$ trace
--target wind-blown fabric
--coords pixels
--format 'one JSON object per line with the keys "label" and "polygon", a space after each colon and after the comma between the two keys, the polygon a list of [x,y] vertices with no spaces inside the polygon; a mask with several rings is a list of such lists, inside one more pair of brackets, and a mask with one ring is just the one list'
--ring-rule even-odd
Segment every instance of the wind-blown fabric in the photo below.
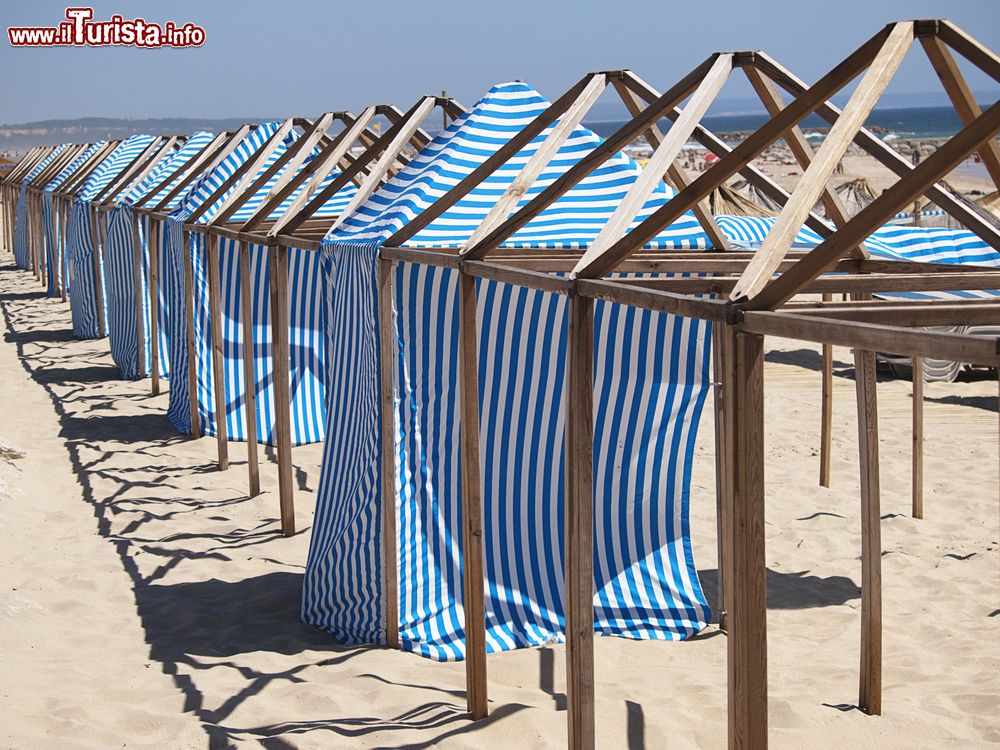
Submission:
{"label": "wind-blown fabric", "polygon": [[15,225],[13,251],[16,267],[25,270],[31,268],[31,252],[29,243],[35,239],[28,237],[28,222],[27,185],[52,163],[67,146],[67,143],[56,147],[28,172],[21,181],[15,211]]}
{"label": "wind-blown fabric", "polygon": [[[134,233],[134,205],[154,191],[158,185],[212,141],[214,134],[207,132],[197,132],[187,139],[182,147],[163,157],[149,175],[133,184],[116,204],[108,219],[107,247],[104,253],[107,287],[108,331],[111,353],[123,379],[130,380],[141,379],[150,374],[152,366],[151,325],[149,291],[150,257],[148,216],[140,216],[137,249]],[[157,318],[159,375],[169,379],[170,366],[166,329],[170,319],[161,282],[158,286],[158,314]],[[141,302],[143,341],[143,361],[139,362],[136,298],[137,293]],[[158,256],[158,279],[164,279],[166,255],[162,248],[166,232],[160,232],[160,244]],[[135,284],[135,266],[136,248],[140,259],[138,290]],[[164,191],[181,179],[180,174],[157,193],[165,197]]]}
{"label": "wind-blown fabric", "polygon": [[[199,420],[202,434],[212,435],[217,432],[211,345],[206,235],[192,232],[186,245],[182,226],[228,177],[277,131],[280,123],[270,122],[257,127],[214,172],[200,178],[169,217],[170,243],[165,289],[171,313],[169,348],[175,374],[188,371],[186,297],[190,292],[194,309],[194,342]],[[320,298],[319,253],[290,247],[288,251],[290,344],[291,440],[294,445],[320,441],[324,437],[323,338]],[[238,247],[234,241],[224,238],[219,240],[219,263],[222,321],[223,378],[228,437],[234,440],[246,440],[246,396],[244,374],[244,345],[241,322],[242,307]],[[270,277],[267,248],[244,244],[242,251],[248,253],[251,264],[252,322],[258,441],[274,445],[275,420],[271,342]],[[175,377],[171,385],[168,416],[180,432],[191,434],[188,378]],[[287,169],[287,165],[270,178],[229,220],[249,220]],[[316,214],[328,216],[338,214],[356,192],[353,184],[335,194]],[[290,133],[257,173],[264,173],[291,145],[297,136]],[[207,209],[197,222],[204,225],[217,215],[229,192]],[[194,289],[187,291],[184,273],[185,255],[191,258]],[[269,215],[279,216],[299,194],[300,187]],[[315,149],[301,166],[305,169],[319,151]],[[340,174],[335,170],[324,185]]]}
{"label": "wind-blown fabric", "polygon": [[[48,266],[60,275],[64,290],[68,288],[68,275],[66,257],[66,228],[61,215],[53,215],[53,193],[88,159],[99,149],[106,144],[102,141],[93,144],[78,156],[44,187],[42,194],[42,207],[45,230],[47,262]],[[47,278],[47,294],[54,297],[57,293],[56,273],[50,272]]]}
{"label": "wind-blown fabric", "polygon": [[70,297],[74,336],[85,339],[102,337],[96,290],[100,290],[103,318],[107,321],[107,300],[103,250],[97,228],[92,226],[93,214],[91,202],[104,188],[121,174],[155,139],[149,135],[134,135],[124,141],[98,165],[78,192],[72,203],[68,228],[68,262],[70,285],[73,291]]}
{"label": "wind-blown fabric", "polygon": [[[384,640],[381,518],[383,502],[393,503],[396,515],[401,647],[441,661],[464,658],[459,431],[457,273],[447,269],[399,262],[394,272],[395,421],[396,493],[392,499],[381,496],[376,268],[378,247],[510,139],[549,104],[525,84],[495,86],[470,112],[459,118],[343,223],[323,245],[324,309],[327,319],[327,432],[316,513],[303,593],[302,618],[350,643]],[[711,617],[694,565],[687,526],[690,470],[697,422],[708,388],[708,323],[599,302],[595,306],[595,632],[637,638],[681,639],[700,631]],[[566,302],[558,295],[477,279],[479,369],[486,592],[487,650],[493,652],[563,639],[564,630],[563,572],[564,436]],[[515,234],[504,247],[581,248],[591,244],[640,172],[637,164],[618,153]],[[547,130],[491,177],[409,240],[407,246],[462,246],[547,134]],[[521,200],[522,205],[601,143],[597,136],[580,126]],[[701,248],[708,240],[689,213],[650,242],[650,247]],[[641,221],[673,194],[660,184],[635,221]]]}

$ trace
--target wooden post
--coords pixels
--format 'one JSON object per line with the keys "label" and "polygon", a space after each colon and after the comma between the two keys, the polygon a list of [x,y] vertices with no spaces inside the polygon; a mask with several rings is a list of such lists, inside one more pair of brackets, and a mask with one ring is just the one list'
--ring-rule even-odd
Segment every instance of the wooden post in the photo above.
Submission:
{"label": "wooden post", "polygon": [[160,390],[159,377],[160,369],[159,360],[159,256],[161,233],[161,226],[151,215],[148,220],[149,230],[147,239],[149,263],[148,287],[150,319],[151,390],[153,395],[159,395]]}
{"label": "wooden post", "polygon": [[855,360],[861,478],[862,574],[861,648],[859,708],[872,716],[881,714],[881,556],[877,405],[876,394],[876,367],[875,352],[855,349]]}
{"label": "wooden post", "polygon": [[460,271],[459,278],[460,355],[461,438],[463,537],[463,574],[466,658],[467,707],[474,720],[487,716],[487,668],[486,661],[482,506],[479,440],[479,410],[476,278]]}
{"label": "wooden post", "polygon": [[206,237],[207,247],[206,261],[209,292],[211,356],[213,380],[214,410],[219,470],[223,471],[229,469],[227,413],[224,376],[221,299],[219,261],[219,236],[210,232]]}
{"label": "wooden post", "polygon": [[912,397],[912,516],[919,519],[923,519],[923,454],[924,432],[923,407],[924,391],[924,378],[923,357],[915,356],[911,359],[912,382],[913,386]]}
{"label": "wooden post", "polygon": [[380,385],[381,467],[383,596],[386,628],[386,643],[391,648],[399,648],[398,624],[398,596],[396,486],[394,389],[394,346],[392,260],[380,259],[378,277]]}
{"label": "wooden post", "polygon": [[[833,392],[832,353],[833,347],[829,344],[822,344],[822,379],[821,412],[820,467],[819,485],[825,487],[830,488],[830,476],[832,445],[832,402]],[[823,294],[823,301],[832,301],[832,294]]]}
{"label": "wooden post", "polygon": [[[189,395],[189,406],[192,438],[197,439],[201,436],[199,409],[196,353],[194,323],[194,282],[192,249],[189,231],[185,230],[182,233],[185,285],[186,343],[187,355],[187,372]],[[179,375],[174,368],[174,378]]]}
{"label": "wooden post", "polygon": [[768,730],[767,674],[764,459],[763,336],[737,332],[727,327],[731,356],[726,364],[726,381],[728,388],[727,417],[732,428],[731,450],[729,463],[733,486],[731,497],[731,528],[729,566],[730,609],[728,615],[728,748],[767,748]]}
{"label": "wooden post", "polygon": [[595,742],[594,668],[593,653],[593,409],[594,324],[592,299],[574,294],[569,297],[568,322],[566,425],[566,504],[565,543],[566,641],[569,748],[573,750],[593,750]]}
{"label": "wooden post", "polygon": [[249,496],[254,497],[260,493],[257,429],[256,400],[256,384],[254,338],[252,283],[249,250],[241,241],[236,244],[240,267],[242,347],[244,363],[245,417],[249,482]]}
{"label": "wooden post", "polygon": [[717,570],[718,592],[717,599],[718,623],[720,630],[726,631],[728,607],[726,591],[729,547],[728,542],[730,536],[729,517],[731,488],[729,458],[731,433],[727,428],[727,399],[725,377],[726,362],[729,358],[726,348],[727,340],[723,325],[712,323],[712,334],[715,428],[717,529]]}
{"label": "wooden post", "polygon": [[275,432],[279,482],[279,497],[282,533],[286,536],[295,534],[294,500],[293,496],[290,424],[290,369],[287,247],[279,245],[269,248],[272,351],[274,382]]}
{"label": "wooden post", "polygon": [[98,336],[103,337],[106,332],[104,317],[103,290],[101,280],[101,257],[99,235],[99,227],[100,217],[99,210],[95,207],[91,214],[92,265],[93,269],[93,287],[98,325]]}
{"label": "wooden post", "polygon": [[133,210],[132,217],[132,233],[133,267],[132,276],[134,300],[134,312],[136,319],[137,366],[140,377],[144,376],[145,362],[145,338],[144,307],[142,297],[142,246],[140,234],[140,222],[137,214]]}

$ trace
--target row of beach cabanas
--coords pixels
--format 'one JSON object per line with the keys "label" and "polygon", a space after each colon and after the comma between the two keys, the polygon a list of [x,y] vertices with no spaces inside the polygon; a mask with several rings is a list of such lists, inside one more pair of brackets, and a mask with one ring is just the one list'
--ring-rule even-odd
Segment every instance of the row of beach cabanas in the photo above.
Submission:
{"label": "row of beach cabanas", "polygon": [[[233,131],[39,147],[26,154],[2,183],[4,235],[18,267],[34,273],[48,295],[68,301],[77,338],[106,338],[122,378],[170,386],[166,417],[184,435],[215,437],[219,469],[228,469],[231,442],[247,443],[249,494],[260,492],[258,445],[275,446],[281,529],[295,533],[292,452],[295,445],[324,442],[316,510],[303,588],[302,618],[347,643],[383,643],[438,660],[465,660],[471,717],[487,714],[486,654],[566,640],[570,747],[594,747],[593,635],[683,641],[708,627],[713,604],[729,637],[730,744],[762,748],[767,742],[766,627],[764,618],[762,336],[772,334],[856,348],[864,531],[860,707],[881,712],[877,427],[873,427],[875,351],[997,365],[996,341],[922,331],[921,326],[948,320],[1000,321],[1000,226],[956,200],[936,183],[976,149],[1000,182],[1000,110],[962,100],[966,129],[916,167],[861,126],[902,57],[917,39],[934,62],[954,49],[1000,81],[1000,60],[946,21],[891,23],[811,87],[761,52],[715,53],[662,94],[628,71],[591,72],[552,103],[523,81],[495,85],[468,109],[447,97],[423,96],[405,112],[387,104],[247,125]],[[688,524],[691,467],[702,408],[710,394],[715,399],[721,599],[710,604],[700,584]],[[728,145],[699,122],[732,72],[743,71],[773,117],[741,144]],[[901,180],[850,218],[828,183],[837,163],[853,141],[896,172]],[[722,214],[708,200],[736,176],[779,208],[773,217]],[[805,173],[789,193],[752,165],[755,155],[784,137]],[[581,123],[608,87],[618,92],[633,118],[605,140]],[[967,229],[893,227],[891,218],[925,194]],[[677,157],[692,139],[720,158],[697,176],[686,174]],[[796,125],[812,111],[832,122],[827,139],[814,151]],[[622,149],[644,137],[654,153],[642,169]],[[842,113],[828,100],[859,73],[863,78]],[[954,67],[936,68],[950,96],[963,97]],[[424,128],[438,109],[447,125],[433,137]],[[852,295],[849,302],[816,301],[801,294]]]}

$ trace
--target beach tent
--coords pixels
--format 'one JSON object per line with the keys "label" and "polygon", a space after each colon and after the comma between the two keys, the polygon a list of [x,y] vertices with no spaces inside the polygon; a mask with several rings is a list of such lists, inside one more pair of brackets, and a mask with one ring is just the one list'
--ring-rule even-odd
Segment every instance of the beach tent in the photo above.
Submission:
{"label": "beach tent", "polygon": [[[185,223],[208,224],[233,191],[215,194],[241,166],[260,155],[271,140],[278,136],[273,148],[256,174],[267,170],[296,140],[296,133],[279,122],[265,122],[255,129],[215,169],[199,178],[167,220],[169,237],[164,283],[169,315],[169,354],[175,376],[171,384],[168,417],[182,433],[216,434],[210,346],[206,234],[185,228]],[[292,413],[296,415],[293,442],[299,444],[322,440],[321,328],[316,300],[319,293],[311,279],[318,278],[316,254],[291,250],[288,269],[294,280],[291,297],[292,377]],[[273,387],[270,355],[268,287],[269,279],[265,247],[249,247],[254,283],[254,330],[261,337],[253,342],[258,375],[258,437],[263,443],[273,442]],[[242,405],[242,353],[237,345],[239,316],[229,315],[224,323],[231,346],[226,346],[227,421],[228,435],[241,440],[246,420],[240,409]],[[239,258],[232,243],[220,243],[221,283],[224,297],[234,310],[239,293]],[[192,415],[189,378],[176,377],[177,372],[191,371],[189,364],[192,354],[197,392],[197,413]],[[247,217],[264,199],[274,182],[265,185],[241,209]],[[192,352],[188,348],[188,318],[184,313],[188,299],[193,307]]]}
{"label": "beach tent", "polygon": [[836,194],[844,208],[847,216],[852,217],[856,215],[877,197],[876,191],[865,178],[857,178],[842,184],[835,189]]}
{"label": "beach tent", "polygon": [[65,300],[68,278],[64,239],[65,240],[66,225],[60,213],[54,210],[54,194],[72,175],[83,167],[87,162],[106,142],[98,142],[88,146],[76,155],[74,159],[61,170],[58,175],[44,186],[41,197],[42,212],[46,241],[46,261],[49,269],[47,289],[48,296],[55,296],[61,293]]}
{"label": "beach tent", "polygon": [[[461,116],[333,232],[323,244],[324,304],[327,327],[327,437],[303,596],[302,619],[352,643],[385,641],[381,516],[384,502],[396,506],[399,640],[402,648],[439,660],[463,658],[456,340],[456,273],[446,269],[401,262],[395,269],[395,498],[382,497],[376,270],[379,246],[492,155],[548,106],[548,102],[524,83],[509,83],[492,88],[467,115]],[[596,632],[639,638],[679,639],[701,631],[710,615],[693,562],[687,527],[690,464],[697,421],[709,385],[707,324],[658,313],[598,304],[596,456]],[[483,280],[479,287],[479,333],[488,651],[548,643],[563,638],[563,430],[565,297]],[[579,248],[589,244],[640,172],[636,164],[619,152],[516,234],[504,248],[525,250]],[[545,136],[541,136],[412,238],[406,246],[458,247],[465,243]],[[527,201],[602,142],[592,132],[578,126],[520,202]],[[658,249],[705,249],[708,239],[690,212],[649,243]],[[671,191],[660,183],[639,217],[665,203]],[[650,358],[640,353],[655,340],[667,356]]]}
{"label": "beach tent", "polygon": [[106,316],[105,281],[96,213],[93,202],[127,170],[157,139],[150,135],[135,135],[126,139],[100,163],[79,189],[71,205],[68,229],[68,261],[71,309],[74,335],[83,339],[103,337],[106,332]]}
{"label": "beach tent", "polygon": [[28,203],[26,193],[28,184],[66,148],[69,144],[62,144],[51,149],[44,157],[39,160],[20,182],[17,199],[14,240],[13,248],[16,266],[23,270],[31,269],[33,265],[29,220]]}
{"label": "beach tent", "polygon": [[[150,256],[149,247],[149,230],[151,219],[134,211],[135,204],[153,193],[164,195],[170,188],[170,182],[163,186],[165,178],[171,176],[214,141],[215,135],[208,132],[198,132],[189,137],[179,148],[164,156],[145,177],[135,182],[116,202],[109,216],[104,260],[107,280],[108,330],[111,353],[123,379],[132,380],[144,378],[150,373],[152,356],[149,293]],[[164,297],[159,288],[158,324],[155,328],[159,337],[159,375],[169,378],[169,362],[166,329],[166,323],[169,318]],[[164,253],[157,253],[160,279],[167,273]],[[142,330],[141,362],[139,335]]]}

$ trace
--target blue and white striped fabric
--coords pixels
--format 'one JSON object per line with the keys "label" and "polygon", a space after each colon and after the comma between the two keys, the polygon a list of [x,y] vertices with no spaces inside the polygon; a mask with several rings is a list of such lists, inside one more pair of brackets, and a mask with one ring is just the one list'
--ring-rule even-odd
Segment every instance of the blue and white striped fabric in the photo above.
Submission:
{"label": "blue and white striped fabric", "polygon": [[[78,156],[44,187],[42,194],[42,208],[45,227],[47,260],[48,268],[57,270],[61,277],[63,288],[68,289],[68,275],[66,259],[66,227],[62,226],[63,219],[61,215],[53,216],[53,193],[88,159],[100,148],[106,145],[104,141],[93,144]],[[56,296],[56,275],[49,272],[47,280],[47,292],[49,296]]]}
{"label": "blue and white striped fabric", "polygon": [[[262,123],[213,174],[203,176],[169,217],[171,235],[169,284],[165,286],[171,301],[170,350],[175,372],[187,372],[184,266],[185,252],[190,254],[194,276],[194,337],[200,425],[202,434],[216,434],[216,421],[211,352],[206,238],[204,234],[192,233],[188,247],[184,248],[183,225],[190,215],[278,129],[280,123]],[[320,305],[320,260],[318,252],[288,248],[290,326],[292,443],[298,445],[324,439],[323,353],[324,339]],[[246,440],[246,428],[241,291],[237,245],[230,239],[219,239],[224,392],[228,436],[235,440]],[[267,249],[257,245],[243,245],[251,260],[254,371],[256,375],[258,441],[274,445],[274,407],[269,295],[270,285]],[[176,376],[171,386],[169,418],[180,431],[191,434],[188,379]],[[284,172],[282,168],[231,219],[247,220]],[[352,185],[334,195],[316,215],[330,215],[345,206],[357,189]],[[261,173],[280,157],[297,136],[292,132],[261,168]],[[219,212],[224,196],[199,218],[199,223],[206,223]],[[271,216],[279,216],[299,191],[295,191]],[[319,152],[314,151],[304,166]]]}
{"label": "blue and white striped fabric", "polygon": [[103,249],[100,245],[99,232],[91,226],[93,220],[92,201],[104,188],[121,174],[153,141],[155,137],[148,135],[135,135],[125,140],[106,158],[99,164],[78,192],[72,204],[69,225],[68,263],[72,293],[70,297],[74,335],[81,339],[98,338],[105,334],[100,328],[97,304],[97,289],[101,290],[104,319],[107,320],[107,305]]}
{"label": "blue and white striped fabric", "polygon": [[[457,276],[452,270],[400,262],[395,269],[395,408],[396,498],[381,497],[376,267],[378,246],[491,155],[548,106],[546,100],[522,83],[497,86],[352,215],[324,245],[324,310],[327,317],[327,437],[303,597],[302,618],[349,642],[383,641],[381,507],[386,500],[396,507],[401,647],[441,661],[464,658],[461,563]],[[635,638],[681,639],[700,631],[711,617],[693,561],[688,530],[689,477],[697,422],[708,390],[708,323],[600,302],[595,305],[595,632]],[[479,371],[488,650],[492,652],[562,640],[564,629],[563,572],[564,419],[566,302],[560,296],[478,279]],[[619,153],[518,232],[506,246],[562,249],[588,247],[639,174],[638,165]],[[493,176],[417,234],[407,246],[461,246],[543,140],[545,132]],[[602,142],[595,134],[579,127],[522,200],[523,204]],[[705,248],[708,240],[690,213],[649,243],[651,247]],[[636,220],[641,220],[671,196],[662,184]]]}
{"label": "blue and white striped fabric", "polygon": [[[107,246],[104,254],[107,282],[108,330],[111,353],[123,379],[132,380],[144,378],[151,372],[151,353],[149,289],[150,249],[148,245],[149,219],[143,215],[139,223],[140,286],[137,291],[134,280],[135,258],[133,220],[135,203],[149,195],[165,179],[212,141],[214,134],[207,132],[199,132],[192,135],[182,147],[163,157],[149,175],[130,186],[109,216]],[[159,375],[169,379],[169,361],[166,328],[169,318],[166,308],[166,299],[161,284],[158,290],[159,303],[157,325],[159,340]],[[143,362],[139,362],[136,308],[136,294],[140,296],[144,338]],[[158,276],[162,279],[165,273],[165,255],[162,251],[163,235],[161,231]],[[176,184],[179,176],[170,184]]]}
{"label": "blue and white striped fabric", "polygon": [[44,169],[48,167],[67,146],[67,144],[63,144],[56,147],[28,172],[21,181],[15,211],[15,227],[13,249],[16,267],[25,270],[31,268],[31,251],[30,244],[35,238],[28,238],[28,222],[27,185],[39,175]]}

